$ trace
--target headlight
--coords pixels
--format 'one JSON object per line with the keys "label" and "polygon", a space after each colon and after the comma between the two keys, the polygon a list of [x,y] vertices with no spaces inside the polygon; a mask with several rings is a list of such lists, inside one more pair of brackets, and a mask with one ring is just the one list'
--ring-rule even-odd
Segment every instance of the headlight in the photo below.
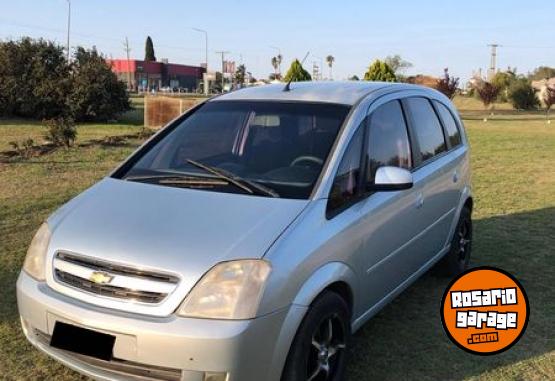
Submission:
{"label": "headlight", "polygon": [[27,252],[23,267],[24,271],[34,278],[39,281],[44,281],[45,279],[46,255],[47,249],[50,239],[50,231],[47,224],[43,223],[38,230],[32,240]]}
{"label": "headlight", "polygon": [[186,317],[221,319],[249,319],[255,317],[264,289],[266,281],[271,270],[269,263],[263,260],[235,260],[237,261],[224,262],[215,266],[204,275],[191,291],[177,311],[178,315]]}

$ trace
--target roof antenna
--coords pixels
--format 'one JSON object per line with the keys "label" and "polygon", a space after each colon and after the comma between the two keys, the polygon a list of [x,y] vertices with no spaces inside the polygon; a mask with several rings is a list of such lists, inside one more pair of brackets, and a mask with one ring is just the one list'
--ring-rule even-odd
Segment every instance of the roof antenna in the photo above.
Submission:
{"label": "roof antenna", "polygon": [[[292,75],[289,81],[288,81],[283,90],[284,92],[290,91],[290,86],[293,79],[293,77]],[[301,62],[301,66],[303,65],[310,52],[308,50],[305,56]]]}

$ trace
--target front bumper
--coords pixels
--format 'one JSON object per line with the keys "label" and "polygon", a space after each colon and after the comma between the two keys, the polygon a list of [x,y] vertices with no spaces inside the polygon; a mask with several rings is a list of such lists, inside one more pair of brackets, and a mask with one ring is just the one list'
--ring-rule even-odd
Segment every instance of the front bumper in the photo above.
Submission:
{"label": "front bumper", "polygon": [[[227,381],[278,380],[297,323],[302,319],[306,307],[294,306],[251,320],[235,321],[183,318],[172,316],[161,318],[129,314],[93,306],[60,294],[22,272],[17,283],[17,298],[23,329],[28,340],[38,348],[64,364],[81,373],[100,380],[179,380],[184,381],[223,380]],[[116,336],[113,361],[105,362],[51,347],[48,342],[56,321],[62,321]]]}

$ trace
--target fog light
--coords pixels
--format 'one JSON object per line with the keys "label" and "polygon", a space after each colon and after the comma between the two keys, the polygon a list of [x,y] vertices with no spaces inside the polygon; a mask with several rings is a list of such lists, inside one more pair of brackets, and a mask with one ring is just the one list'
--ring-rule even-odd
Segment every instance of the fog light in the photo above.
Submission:
{"label": "fog light", "polygon": [[226,371],[225,373],[219,372],[205,372],[204,377],[204,381],[227,381],[228,375]]}

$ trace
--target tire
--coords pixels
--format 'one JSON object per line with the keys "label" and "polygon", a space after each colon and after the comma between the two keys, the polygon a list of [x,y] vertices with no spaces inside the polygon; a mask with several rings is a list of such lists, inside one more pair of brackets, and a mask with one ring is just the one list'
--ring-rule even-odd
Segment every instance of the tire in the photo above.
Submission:
{"label": "tire", "polygon": [[[346,363],[347,348],[351,334],[350,325],[350,310],[344,299],[335,292],[326,291],[314,300],[303,320],[292,343],[281,378],[282,381],[337,381],[342,380]],[[329,338],[330,326],[331,328],[331,341]]]}
{"label": "tire", "polygon": [[470,261],[472,246],[472,225],[471,212],[469,208],[465,206],[462,210],[451,242],[451,246],[449,251],[440,261],[437,266],[437,271],[440,275],[453,277],[458,275],[463,272],[468,268]]}

